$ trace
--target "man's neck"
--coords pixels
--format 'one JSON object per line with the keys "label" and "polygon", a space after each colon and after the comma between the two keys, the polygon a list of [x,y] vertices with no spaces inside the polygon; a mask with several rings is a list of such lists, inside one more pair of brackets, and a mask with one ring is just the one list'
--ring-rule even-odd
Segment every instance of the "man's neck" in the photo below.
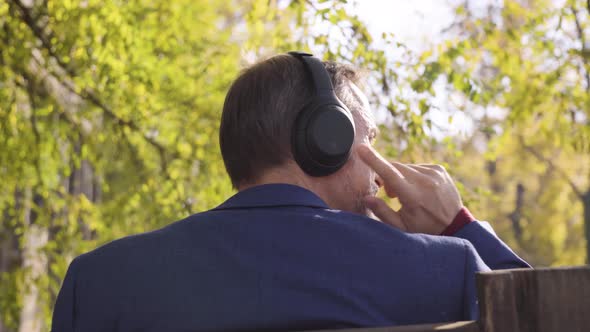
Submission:
{"label": "man's neck", "polygon": [[299,186],[307,189],[313,191],[309,184],[310,180],[306,179],[307,176],[299,168],[289,167],[292,165],[287,165],[285,166],[273,168],[266,171],[254,180],[247,183],[239,184],[238,191],[242,191],[249,188],[261,185],[279,183],[289,184]]}
{"label": "man's neck", "polygon": [[268,184],[276,184],[278,183],[294,185],[304,188],[316,194],[329,205],[330,205],[329,195],[325,192],[323,183],[324,179],[317,178],[313,178],[306,174],[295,164],[288,164],[283,166],[270,169],[265,172],[255,180],[248,183],[243,183],[238,187],[238,191],[242,191],[256,186]]}

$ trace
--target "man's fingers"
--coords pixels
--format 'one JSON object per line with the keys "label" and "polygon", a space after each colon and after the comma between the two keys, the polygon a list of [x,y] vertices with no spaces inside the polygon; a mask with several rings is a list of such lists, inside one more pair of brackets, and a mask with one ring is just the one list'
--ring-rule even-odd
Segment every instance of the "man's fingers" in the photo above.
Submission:
{"label": "man's fingers", "polygon": [[400,216],[397,212],[390,208],[386,202],[379,198],[371,196],[364,197],[364,202],[367,208],[369,208],[375,215],[381,221],[397,228],[404,231],[407,231],[407,228],[403,222]]}
{"label": "man's fingers", "polygon": [[410,191],[403,174],[382,157],[374,150],[370,147],[366,145],[361,145],[358,149],[359,155],[364,162],[375,171],[383,182],[383,185],[389,197],[398,196],[403,196]]}
{"label": "man's fingers", "polygon": [[417,171],[430,177],[434,177],[438,176],[437,172],[435,170],[425,167],[421,165],[412,164],[408,164],[408,166]]}
{"label": "man's fingers", "polygon": [[414,167],[415,165],[404,164],[396,162],[392,162],[393,166],[401,172],[409,183],[428,183],[432,182],[431,177],[427,175],[418,167]]}
{"label": "man's fingers", "polygon": [[450,175],[442,165],[434,164],[420,164],[416,165],[410,165],[411,167],[424,174],[429,175],[431,179],[438,183],[448,183],[453,181]]}

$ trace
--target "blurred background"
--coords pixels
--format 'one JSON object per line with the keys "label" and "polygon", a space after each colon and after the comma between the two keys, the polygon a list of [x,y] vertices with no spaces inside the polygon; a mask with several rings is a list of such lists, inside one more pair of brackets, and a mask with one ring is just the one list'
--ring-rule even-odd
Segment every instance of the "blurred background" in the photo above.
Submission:
{"label": "blurred background", "polygon": [[363,1],[329,0],[0,0],[0,331],[48,331],[53,304],[70,259],[116,238],[156,229],[188,215],[214,207],[233,193],[222,164],[217,137],[221,107],[227,88],[240,69],[260,59],[293,49],[310,51],[323,58],[352,64],[367,71],[367,91],[382,131],[376,147],[390,158],[405,162],[432,162],[444,164],[459,186],[465,203],[479,220],[489,220],[500,236],[520,255],[537,267],[586,264],[590,255],[586,244],[590,238],[590,0],[463,0]]}

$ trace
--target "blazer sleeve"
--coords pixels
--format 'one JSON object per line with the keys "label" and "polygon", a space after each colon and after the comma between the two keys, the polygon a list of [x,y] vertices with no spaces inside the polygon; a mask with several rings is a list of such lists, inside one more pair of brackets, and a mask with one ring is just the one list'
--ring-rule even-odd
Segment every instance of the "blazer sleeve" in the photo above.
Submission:
{"label": "blazer sleeve", "polygon": [[58,294],[54,308],[53,315],[51,332],[74,332],[74,327],[76,311],[75,305],[76,289],[77,264],[78,265],[77,259],[74,259],[68,269],[61,288]]}
{"label": "blazer sleeve", "polygon": [[488,272],[490,269],[481,258],[472,244],[468,241],[464,241],[465,249],[465,263],[464,276],[463,305],[463,320],[477,320],[479,316],[479,313],[477,297],[476,276],[476,272]]}
{"label": "blazer sleeve", "polygon": [[497,237],[490,225],[486,222],[473,221],[466,225],[454,234],[453,236],[468,240],[473,246],[485,264],[490,268],[494,270],[499,269],[524,268],[530,268],[531,266],[521,258],[514,253],[506,244]]}

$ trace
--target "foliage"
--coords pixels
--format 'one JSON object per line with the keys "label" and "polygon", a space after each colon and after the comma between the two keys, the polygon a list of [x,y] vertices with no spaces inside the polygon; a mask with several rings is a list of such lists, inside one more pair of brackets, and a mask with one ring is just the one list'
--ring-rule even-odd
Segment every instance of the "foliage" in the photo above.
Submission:
{"label": "foliage", "polygon": [[213,1],[203,0],[147,1],[143,0],[123,1],[41,1],[1,0],[0,8],[0,175],[4,179],[0,188],[0,219],[2,260],[0,264],[1,298],[0,324],[12,330],[25,328],[20,319],[29,304],[41,310],[41,328],[48,325],[53,303],[68,264],[73,257],[116,238],[157,228],[195,212],[211,208],[232,194],[218,151],[217,130],[221,106],[227,88],[244,63],[242,59],[254,59],[289,49],[307,49],[323,42],[325,35],[309,32],[319,18],[354,40],[343,50],[329,51],[328,58],[351,59],[370,68],[383,63],[383,54],[376,56],[370,49],[370,36],[360,21],[346,11],[346,1],[321,1],[317,4],[301,1]]}
{"label": "foliage", "polygon": [[474,130],[464,139],[453,137],[449,141],[461,150],[459,160],[446,152],[438,158],[448,163],[454,175],[461,181],[467,198],[478,216],[491,219],[500,235],[535,265],[566,265],[583,264],[590,254],[584,254],[585,242],[590,240],[590,156],[590,60],[588,56],[590,45],[590,2],[571,0],[559,5],[549,1],[511,1],[500,3],[489,1],[484,7],[480,1],[466,1],[455,7],[456,21],[448,30],[451,38],[421,55],[425,62],[421,73],[412,84],[413,88],[426,94],[426,100],[434,97],[436,84],[447,85],[449,105],[448,113],[458,114],[474,123]]}
{"label": "foliage", "polygon": [[[581,263],[583,259],[583,205],[580,198],[589,189],[590,159],[588,45],[577,43],[590,23],[581,1],[570,1],[560,9],[542,1],[506,1],[504,6],[491,6],[485,15],[476,16],[468,6],[458,6],[451,39],[418,56],[412,53],[391,34],[372,36],[345,0],[293,1],[131,0],[85,1],[0,0],[0,273],[0,328],[23,329],[22,313],[32,301],[37,302],[43,331],[49,324],[52,305],[70,260],[75,256],[116,238],[154,229],[224,201],[232,192],[218,152],[217,131],[221,107],[227,87],[243,66],[258,58],[292,49],[312,50],[328,59],[352,63],[369,71],[368,84],[375,107],[391,115],[382,122],[381,150],[404,161],[442,161],[453,173],[468,205],[478,215],[492,220],[496,230],[532,262],[544,265]],[[433,137],[436,85],[447,84],[450,99],[460,104],[448,111],[462,114],[475,123],[475,130],[464,137]],[[519,206],[514,188],[519,184],[526,190]],[[576,10],[581,36],[576,26],[572,7]]]}

